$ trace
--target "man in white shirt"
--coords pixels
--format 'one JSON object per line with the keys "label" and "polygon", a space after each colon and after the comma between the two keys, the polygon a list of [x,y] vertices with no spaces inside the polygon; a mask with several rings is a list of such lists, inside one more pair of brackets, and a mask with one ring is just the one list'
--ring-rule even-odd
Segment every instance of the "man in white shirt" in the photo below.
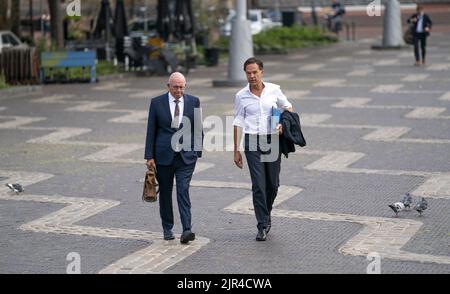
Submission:
{"label": "man in white shirt", "polygon": [[253,57],[244,62],[244,69],[249,84],[237,93],[235,99],[234,140],[234,162],[241,170],[243,166],[242,156],[239,150],[240,134],[243,130],[244,136],[244,149],[250,172],[252,183],[253,201],[258,231],[256,241],[265,241],[271,226],[271,209],[278,191],[281,157],[278,137],[282,132],[281,124],[273,122],[275,118],[272,114],[277,111],[292,111],[292,105],[287,99],[278,85],[261,81],[264,71],[262,61]]}

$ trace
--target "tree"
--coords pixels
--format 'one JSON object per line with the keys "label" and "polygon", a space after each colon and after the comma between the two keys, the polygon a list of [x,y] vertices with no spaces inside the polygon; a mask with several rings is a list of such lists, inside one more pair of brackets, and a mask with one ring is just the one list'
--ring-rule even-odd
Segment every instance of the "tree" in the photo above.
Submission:
{"label": "tree", "polygon": [[193,0],[192,4],[193,6],[193,11],[195,11],[195,20],[197,28],[197,33],[208,37],[207,38],[208,47],[214,47],[215,43],[217,43],[219,39],[219,34],[221,23],[226,16],[228,12],[227,5],[226,1],[221,1],[211,2],[207,0]]}
{"label": "tree", "polygon": [[128,0],[126,4],[128,5],[129,9],[128,15],[129,19],[132,19],[134,17],[135,7],[135,0]]}
{"label": "tree", "polygon": [[9,7],[8,8],[9,1],[2,1],[4,0],[0,1],[0,30],[9,30],[10,28],[7,17],[7,14]]}
{"label": "tree", "polygon": [[15,34],[20,37],[21,36],[20,31],[20,0],[12,0],[11,5],[11,31]]}
{"label": "tree", "polygon": [[62,20],[62,16],[61,5],[60,0],[48,0],[50,16],[51,34],[52,41],[55,42],[57,49],[62,49],[64,45],[63,35],[63,31],[62,29],[63,25]]}

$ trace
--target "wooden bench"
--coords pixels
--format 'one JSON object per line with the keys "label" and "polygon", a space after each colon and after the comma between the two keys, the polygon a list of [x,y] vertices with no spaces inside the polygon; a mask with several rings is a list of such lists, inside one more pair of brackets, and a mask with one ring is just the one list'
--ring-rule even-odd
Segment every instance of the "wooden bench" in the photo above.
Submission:
{"label": "wooden bench", "polygon": [[85,68],[90,67],[90,75],[89,79],[91,83],[96,82],[96,51],[68,51],[66,52],[45,52],[41,53],[41,67],[40,74],[41,80],[44,84],[46,80],[45,73],[45,69],[47,68],[51,70],[55,68],[65,68],[67,73],[69,68],[80,67],[84,70]]}

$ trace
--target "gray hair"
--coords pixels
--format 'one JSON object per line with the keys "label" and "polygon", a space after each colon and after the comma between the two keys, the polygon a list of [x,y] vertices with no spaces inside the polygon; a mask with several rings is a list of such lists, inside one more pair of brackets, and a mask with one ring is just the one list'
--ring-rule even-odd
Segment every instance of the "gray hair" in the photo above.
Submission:
{"label": "gray hair", "polygon": [[186,80],[183,74],[179,72],[175,72],[171,74],[168,80],[168,85],[170,85],[172,81],[176,79],[180,79],[184,80],[185,85],[186,84]]}

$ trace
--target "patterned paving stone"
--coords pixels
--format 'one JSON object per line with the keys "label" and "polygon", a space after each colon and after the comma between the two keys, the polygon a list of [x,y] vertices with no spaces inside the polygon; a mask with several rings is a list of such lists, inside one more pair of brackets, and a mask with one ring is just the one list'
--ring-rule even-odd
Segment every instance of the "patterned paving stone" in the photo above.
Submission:
{"label": "patterned paving stone", "polygon": [[[382,256],[382,273],[450,273],[448,240],[450,183],[449,119],[448,57],[441,51],[449,44],[448,36],[430,39],[427,67],[414,67],[412,51],[370,51],[369,46],[380,40],[372,39],[341,43],[328,48],[303,49],[301,53],[278,57],[265,56],[265,80],[279,83],[300,114],[308,145],[283,160],[280,192],[273,214],[273,229],[264,245],[254,241],[256,230],[250,194],[250,178],[247,171],[235,168],[232,159],[231,127],[225,123],[221,129],[212,127],[216,119],[226,121],[232,113],[234,95],[238,89],[213,89],[212,80],[226,76],[225,63],[216,68],[200,68],[188,76],[188,92],[201,98],[207,130],[205,140],[212,142],[222,137],[224,149],[207,150],[197,166],[191,189],[195,229],[200,238],[188,246],[162,241],[158,205],[143,206],[140,200],[144,162],[142,156],[149,99],[165,91],[166,77],[126,78],[93,85],[54,85],[44,87],[42,93],[16,98],[2,96],[0,106],[0,185],[0,208],[4,210],[8,226],[0,226],[1,236],[8,236],[0,241],[0,273],[26,272],[35,273],[66,272],[61,262],[73,242],[88,262],[87,272],[121,273],[366,273],[367,256],[375,252]],[[428,198],[429,208],[421,218],[415,211],[408,211],[396,218],[386,205],[399,199],[407,190],[416,198]],[[26,187],[26,193],[19,195],[10,194],[4,184],[12,178]],[[114,252],[107,256],[99,246]],[[26,215],[8,213],[22,209]],[[38,253],[32,254],[37,243]]]}

